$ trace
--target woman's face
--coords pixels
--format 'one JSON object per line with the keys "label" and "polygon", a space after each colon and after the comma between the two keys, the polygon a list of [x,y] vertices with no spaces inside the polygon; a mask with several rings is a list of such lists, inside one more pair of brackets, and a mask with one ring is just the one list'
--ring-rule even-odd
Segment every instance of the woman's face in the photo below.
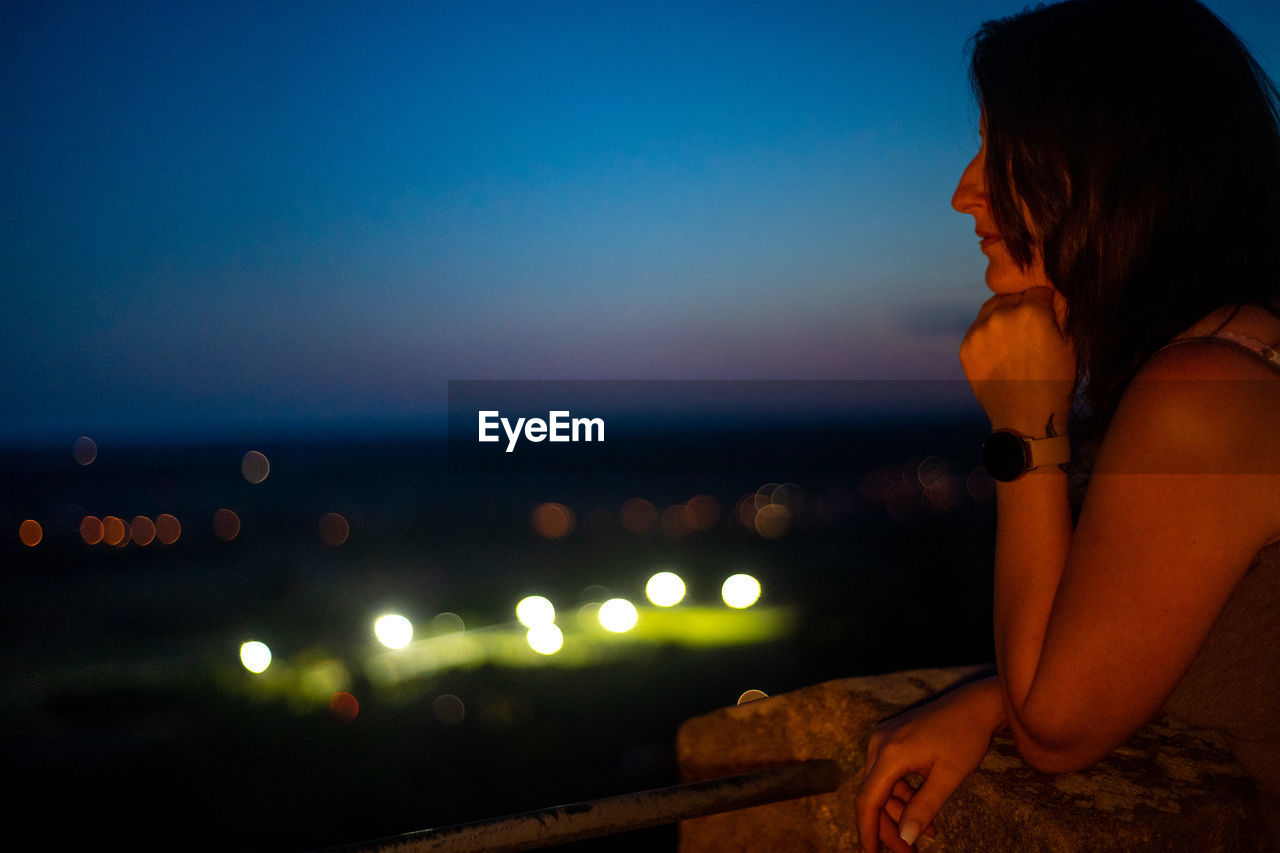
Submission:
{"label": "woman's face", "polygon": [[995,225],[991,210],[987,202],[985,175],[985,131],[983,145],[964,171],[951,201],[954,210],[975,216],[981,251],[989,258],[984,281],[994,293],[1015,293],[1039,286],[1052,287],[1044,271],[1043,262],[1037,253],[1030,268],[1024,270],[1015,263]]}

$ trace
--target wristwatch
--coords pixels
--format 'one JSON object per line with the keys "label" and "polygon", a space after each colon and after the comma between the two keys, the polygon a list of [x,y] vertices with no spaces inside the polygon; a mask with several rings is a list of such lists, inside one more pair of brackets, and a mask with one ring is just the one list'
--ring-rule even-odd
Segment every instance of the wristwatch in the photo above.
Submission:
{"label": "wristwatch", "polygon": [[1041,467],[1065,464],[1070,458],[1070,438],[1066,435],[1037,438],[1032,438],[1010,429],[997,429],[982,444],[981,457],[983,465],[993,478],[1002,482],[1010,482],[1016,480],[1028,472]]}

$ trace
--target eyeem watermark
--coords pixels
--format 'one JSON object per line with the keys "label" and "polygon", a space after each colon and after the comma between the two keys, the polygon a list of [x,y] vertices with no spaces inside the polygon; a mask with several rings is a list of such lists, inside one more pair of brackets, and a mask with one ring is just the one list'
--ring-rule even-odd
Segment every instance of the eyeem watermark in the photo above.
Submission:
{"label": "eyeem watermark", "polygon": [[522,435],[525,440],[537,443],[545,440],[558,443],[569,442],[604,442],[604,418],[571,417],[569,410],[549,410],[547,419],[537,418],[517,418],[514,424],[507,417],[502,417],[499,410],[479,410],[478,415],[478,441],[482,443],[495,443],[502,439],[496,432],[500,426],[508,441],[505,452],[512,453]]}

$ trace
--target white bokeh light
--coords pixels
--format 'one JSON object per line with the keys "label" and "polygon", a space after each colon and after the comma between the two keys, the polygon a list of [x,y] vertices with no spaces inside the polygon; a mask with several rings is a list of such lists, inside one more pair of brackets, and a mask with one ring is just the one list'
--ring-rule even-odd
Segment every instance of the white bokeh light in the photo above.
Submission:
{"label": "white bokeh light", "polygon": [[620,598],[613,598],[601,605],[597,616],[601,625],[606,629],[615,633],[623,633],[632,629],[638,623],[638,611],[630,601]]}
{"label": "white bokeh light", "polygon": [[374,625],[374,633],[378,640],[385,646],[392,649],[400,649],[405,647],[412,641],[413,633],[412,623],[404,616],[397,614],[387,614],[376,618]]}
{"label": "white bokeh light", "polygon": [[240,659],[244,667],[252,673],[259,674],[265,671],[271,663],[272,655],[268,646],[260,641],[246,641],[240,648]]}
{"label": "white bokeh light", "polygon": [[526,636],[527,642],[534,651],[544,655],[550,655],[559,651],[563,645],[563,635],[560,629],[553,623],[548,622],[531,627]]}
{"label": "white bokeh light", "polygon": [[524,598],[517,604],[516,611],[517,619],[529,629],[554,622],[555,616],[555,607],[546,597],[534,595]]}
{"label": "white bokeh light", "polygon": [[745,574],[735,574],[725,580],[721,591],[724,602],[730,607],[740,609],[749,607],[757,602],[761,594],[761,587],[759,582],[752,576]]}
{"label": "white bokeh light", "polygon": [[672,572],[665,571],[654,574],[646,583],[646,595],[653,604],[663,607],[670,607],[680,602],[686,594],[686,586],[680,577]]}

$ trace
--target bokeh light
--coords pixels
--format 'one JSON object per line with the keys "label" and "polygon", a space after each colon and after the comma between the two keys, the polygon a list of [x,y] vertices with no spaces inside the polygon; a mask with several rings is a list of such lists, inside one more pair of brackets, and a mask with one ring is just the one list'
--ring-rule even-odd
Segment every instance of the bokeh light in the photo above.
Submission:
{"label": "bokeh light", "polygon": [[27,519],[22,522],[19,527],[19,538],[22,543],[29,547],[33,547],[37,545],[42,541],[43,535],[43,530],[41,525],[36,521],[32,519]]}
{"label": "bokeh light", "polygon": [[104,535],[104,525],[102,520],[95,516],[91,515],[86,515],[82,520],[79,528],[81,537],[86,544],[91,545],[96,545],[103,541]]}
{"label": "bokeh light", "polygon": [[213,514],[213,530],[216,537],[224,541],[232,541],[239,535],[241,528],[241,522],[238,515],[232,510],[225,508],[220,508]]}
{"label": "bokeh light", "polygon": [[128,543],[128,529],[123,520],[115,516],[109,515],[102,518],[103,530],[103,536],[101,541],[108,545],[119,547]]}
{"label": "bokeh light", "polygon": [[545,502],[537,505],[532,512],[531,523],[536,534],[542,538],[551,539],[557,539],[565,536],[573,530],[575,523],[575,517],[571,510],[563,504],[552,502]]}
{"label": "bokeh light", "polygon": [[73,456],[76,462],[82,466],[86,466],[93,463],[96,459],[98,454],[98,449],[95,441],[91,438],[87,436],[80,436],[73,444]]}
{"label": "bokeh light", "polygon": [[615,598],[603,603],[599,608],[598,617],[600,623],[606,630],[616,633],[624,633],[634,628],[638,621],[638,612],[636,608],[630,601],[620,598]]}
{"label": "bokeh light", "polygon": [[657,523],[659,519],[658,511],[650,501],[639,497],[629,499],[623,503],[619,511],[619,519],[623,527],[631,533],[644,533],[652,529]]}
{"label": "bokeh light", "polygon": [[379,642],[388,648],[399,649],[406,647],[413,639],[413,627],[411,621],[399,614],[385,614],[376,619],[374,625],[374,632]]}
{"label": "bokeh light", "polygon": [[272,654],[268,646],[260,641],[252,640],[242,644],[239,652],[242,665],[249,671],[256,674],[262,673],[269,667],[272,660]]}
{"label": "bokeh light", "polygon": [[516,615],[521,624],[529,629],[554,622],[555,616],[555,606],[543,596],[535,595],[523,598],[516,606]]}
{"label": "bokeh light", "polygon": [[539,654],[550,655],[556,653],[563,647],[563,633],[552,621],[530,627],[526,635],[526,639],[530,647]]}
{"label": "bokeh light", "polygon": [[465,706],[461,699],[453,694],[444,694],[437,697],[432,703],[432,714],[443,724],[453,726],[461,724],[465,718],[466,712]]}
{"label": "bokeh light", "polygon": [[785,505],[771,503],[757,509],[752,523],[756,531],[764,538],[772,539],[780,537],[786,533],[791,524],[791,512]]}
{"label": "bokeh light", "polygon": [[431,620],[431,632],[437,636],[463,632],[466,628],[463,619],[456,613],[446,611],[438,614]]}
{"label": "bokeh light", "polygon": [[705,494],[701,494],[692,498],[685,504],[687,511],[687,521],[693,530],[700,531],[710,529],[719,519],[721,515],[721,508],[720,503],[715,497]]}
{"label": "bokeh light", "polygon": [[729,607],[740,609],[749,607],[757,602],[761,594],[760,582],[750,575],[741,573],[732,575],[723,582],[721,593],[724,601]]}
{"label": "bokeh light", "polygon": [[153,521],[149,518],[145,516],[136,516],[130,524],[130,537],[133,542],[141,546],[146,546],[151,544],[156,538],[156,527]]}
{"label": "bokeh light", "polygon": [[664,571],[655,574],[649,579],[646,585],[646,595],[653,604],[663,607],[670,607],[680,602],[686,594],[686,587],[683,581],[676,573]]}
{"label": "bokeh light", "polygon": [[331,695],[328,702],[329,708],[334,717],[343,722],[352,722],[359,714],[359,703],[351,693],[339,690]]}
{"label": "bokeh light", "polygon": [[250,450],[244,454],[241,464],[241,471],[245,480],[252,484],[260,484],[268,477],[270,470],[270,462],[264,454],[255,450]]}
{"label": "bokeh light", "polygon": [[167,513],[162,513],[155,518],[156,539],[163,545],[167,546],[175,543],[181,538],[181,524],[175,516]]}
{"label": "bokeh light", "polygon": [[327,545],[331,547],[338,547],[345,543],[350,533],[350,525],[344,516],[335,512],[329,512],[320,517],[318,528],[320,538]]}

